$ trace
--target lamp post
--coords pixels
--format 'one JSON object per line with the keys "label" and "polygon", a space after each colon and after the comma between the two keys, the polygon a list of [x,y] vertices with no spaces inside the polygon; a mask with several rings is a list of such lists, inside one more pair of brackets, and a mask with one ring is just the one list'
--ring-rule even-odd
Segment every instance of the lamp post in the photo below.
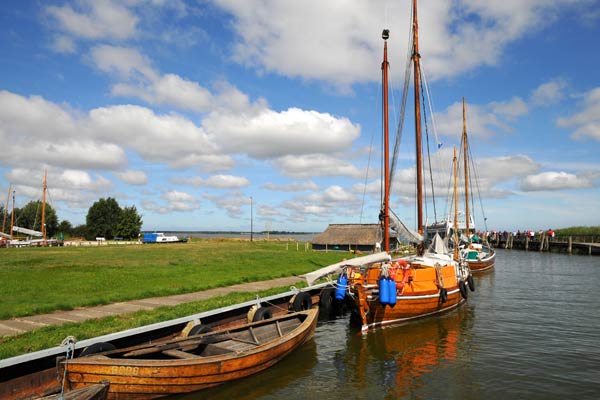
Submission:
{"label": "lamp post", "polygon": [[250,199],[251,203],[250,202],[251,208],[251,221],[250,219],[251,224],[250,229],[250,235],[251,233],[250,240],[252,243],[253,239],[253,199],[251,195]]}

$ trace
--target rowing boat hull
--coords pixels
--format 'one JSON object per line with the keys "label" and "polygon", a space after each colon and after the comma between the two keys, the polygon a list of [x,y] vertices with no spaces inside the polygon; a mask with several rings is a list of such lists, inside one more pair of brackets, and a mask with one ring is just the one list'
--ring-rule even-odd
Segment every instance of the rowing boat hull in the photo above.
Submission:
{"label": "rowing boat hull", "polygon": [[467,263],[472,273],[478,273],[490,270],[494,267],[495,263],[495,258],[496,254],[494,250],[490,248],[490,253],[484,257],[480,259],[476,260],[467,260]]}
{"label": "rowing boat hull", "polygon": [[[313,337],[317,322],[318,309],[311,309],[294,314],[306,314],[299,326],[277,338],[256,346],[251,349],[206,357],[200,356],[181,359],[142,359],[110,358],[102,354],[70,360],[66,366],[69,384],[75,388],[106,380],[110,382],[109,399],[146,399],[201,390],[254,374],[272,366]],[[249,324],[256,327],[270,320]],[[272,320],[283,320],[290,316],[281,316]]]}

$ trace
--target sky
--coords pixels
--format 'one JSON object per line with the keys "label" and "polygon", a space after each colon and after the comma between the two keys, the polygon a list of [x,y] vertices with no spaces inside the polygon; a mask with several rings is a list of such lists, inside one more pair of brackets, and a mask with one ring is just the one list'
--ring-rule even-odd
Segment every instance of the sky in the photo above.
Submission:
{"label": "sky", "polygon": [[[382,29],[389,28],[388,52],[390,64],[390,131],[397,131],[408,50],[411,1],[355,0],[189,0],[75,0],[69,1],[7,0],[0,9],[0,198],[4,207],[10,186],[15,191],[15,208],[41,198],[44,170],[48,175],[48,201],[62,220],[83,224],[89,207],[100,198],[114,197],[121,207],[135,206],[143,219],[143,230],[251,230],[321,232],[331,223],[377,223],[381,199],[381,67],[383,48]],[[459,145],[462,128],[462,97],[466,100],[467,127],[477,180],[476,223],[480,230],[542,229],[600,225],[600,3],[595,0],[421,0],[418,9],[420,54],[427,85],[427,137],[432,162],[436,203],[429,202],[424,216],[429,223],[449,212],[447,202],[453,147]],[[408,101],[391,200],[391,208],[409,226],[415,227],[414,119],[411,91]]]}

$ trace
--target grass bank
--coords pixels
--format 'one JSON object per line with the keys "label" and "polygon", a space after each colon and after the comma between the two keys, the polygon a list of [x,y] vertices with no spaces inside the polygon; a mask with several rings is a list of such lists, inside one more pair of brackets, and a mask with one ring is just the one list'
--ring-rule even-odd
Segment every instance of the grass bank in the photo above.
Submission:
{"label": "grass bank", "polygon": [[305,252],[302,244],[298,252],[294,243],[257,241],[253,242],[209,239],[196,239],[186,244],[39,248],[13,248],[0,250],[0,291],[2,298],[0,305],[0,319],[30,315],[150,297],[186,293],[241,283],[302,274],[341,260],[346,255],[341,253]]}
{"label": "grass bank", "polygon": [[150,311],[140,311],[133,313],[90,320],[80,323],[70,323],[59,326],[49,326],[16,336],[0,338],[0,359],[3,359],[60,345],[63,339],[69,336],[74,336],[78,341],[162,321],[166,321],[255,299],[257,295],[264,297],[287,291],[290,287],[281,287],[255,293],[236,293],[207,300],[188,303],[172,307],[163,307]]}

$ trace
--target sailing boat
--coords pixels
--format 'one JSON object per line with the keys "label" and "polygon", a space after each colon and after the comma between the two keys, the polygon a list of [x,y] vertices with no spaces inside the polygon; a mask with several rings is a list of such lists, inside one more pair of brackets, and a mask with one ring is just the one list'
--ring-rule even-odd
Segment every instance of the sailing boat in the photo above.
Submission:
{"label": "sailing boat", "polygon": [[465,220],[466,224],[465,228],[466,238],[466,242],[460,249],[461,256],[465,259],[472,272],[480,272],[493,269],[495,261],[495,250],[487,243],[479,243],[482,239],[476,234],[474,224],[471,225],[473,229],[473,233],[471,233],[471,228],[469,224],[470,220],[469,200],[469,189],[470,185],[469,176],[469,152],[468,139],[466,125],[466,110],[465,99],[463,96],[463,127],[462,136],[464,168],[465,188]]}
{"label": "sailing boat", "polygon": [[[427,252],[423,243],[423,185],[422,170],[420,92],[420,57],[418,47],[417,3],[413,0],[413,45],[412,60],[414,67],[416,158],[417,190],[418,233],[410,231],[389,210],[390,174],[388,155],[388,143],[389,129],[387,119],[387,74],[388,70],[387,49],[388,30],[383,31],[384,46],[382,67],[384,128],[383,197],[380,219],[383,226],[383,246],[385,251],[371,255],[342,262],[307,274],[306,278],[309,284],[320,278],[336,272],[341,272],[337,282],[336,299],[346,299],[353,316],[352,321],[358,324],[363,332],[382,326],[400,323],[449,311],[463,304],[467,297],[467,282],[470,277],[468,266],[455,259],[438,236]],[[418,244],[416,256],[393,259],[389,256],[390,242],[389,232],[392,226],[398,234]]]}
{"label": "sailing boat", "polygon": [[[470,190],[471,186],[470,169],[470,152],[466,124],[466,108],[465,99],[463,98],[462,110],[463,112],[463,125],[461,141],[464,175],[464,197],[465,210],[462,215],[464,219],[455,218],[453,222],[449,216],[442,221],[431,224],[426,227],[427,236],[432,237],[436,234],[452,243],[452,247],[458,247],[459,251],[458,257],[461,257],[469,266],[472,272],[480,272],[488,270],[494,267],[495,257],[495,250],[487,243],[485,238],[481,238],[477,233],[473,216],[470,210]],[[456,205],[459,199],[455,198],[452,202]]]}

